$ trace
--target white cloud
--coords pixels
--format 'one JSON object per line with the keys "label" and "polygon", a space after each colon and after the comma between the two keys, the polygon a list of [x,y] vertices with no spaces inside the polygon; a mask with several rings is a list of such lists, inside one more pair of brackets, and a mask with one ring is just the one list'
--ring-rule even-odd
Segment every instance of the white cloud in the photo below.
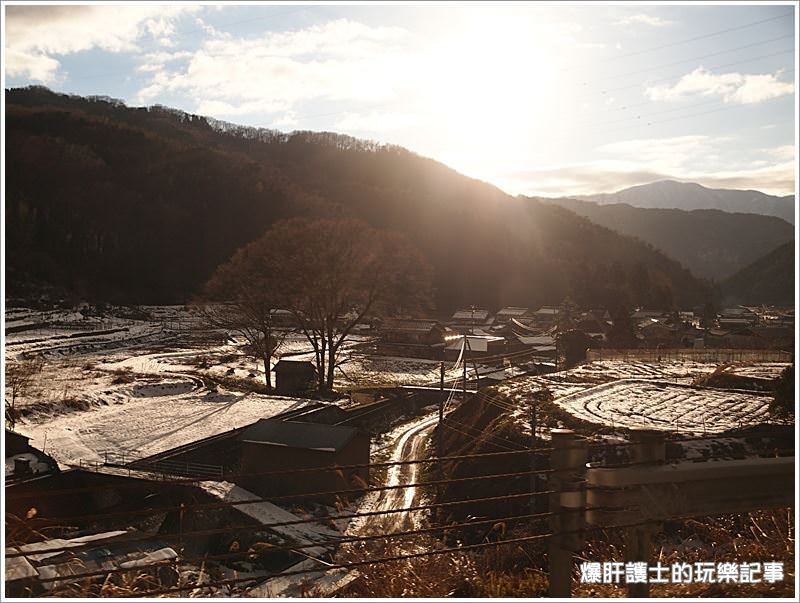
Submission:
{"label": "white cloud", "polygon": [[709,96],[720,96],[726,103],[753,104],[762,102],[774,98],[793,93],[795,88],[793,82],[785,82],[778,79],[783,72],[779,71],[774,74],[743,74],[736,72],[721,74],[714,74],[702,67],[698,68],[685,75],[673,86],[664,86],[648,87],[645,94],[654,100],[674,100],[694,95]]}
{"label": "white cloud", "polygon": [[138,50],[137,41],[147,34],[163,45],[172,45],[173,21],[184,12],[198,10],[198,7],[185,6],[127,5],[114,7],[77,5],[6,6],[6,72],[12,76],[26,76],[43,84],[55,80],[60,64],[56,57],[97,48],[116,53]]}
{"label": "white cloud", "polygon": [[60,66],[60,62],[53,58],[44,54],[7,47],[6,58],[6,72],[8,76],[27,76],[34,80],[45,83],[53,81]]}
{"label": "white cloud", "polygon": [[182,92],[198,99],[198,113],[214,110],[214,114],[233,115],[264,111],[282,110],[301,100],[318,99],[377,102],[393,98],[407,78],[403,78],[414,59],[404,52],[398,43],[408,36],[406,31],[393,27],[372,27],[344,19],[295,31],[272,33],[253,39],[236,39],[220,36],[207,40],[190,58],[184,67],[172,68],[163,60],[159,69],[151,69],[158,62],[148,61],[148,70],[155,71],[152,80],[138,94],[139,101],[146,101],[162,92]]}
{"label": "white cloud", "polygon": [[655,16],[644,14],[633,14],[620,19],[615,23],[618,25],[638,25],[638,24],[656,27],[662,27],[674,24],[674,21],[666,20]]}

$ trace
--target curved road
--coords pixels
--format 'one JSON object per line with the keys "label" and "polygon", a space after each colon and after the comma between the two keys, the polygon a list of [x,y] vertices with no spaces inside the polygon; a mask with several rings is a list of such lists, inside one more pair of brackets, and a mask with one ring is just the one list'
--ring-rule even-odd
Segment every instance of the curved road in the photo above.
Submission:
{"label": "curved road", "polygon": [[[438,421],[438,415],[421,418],[409,424],[396,441],[390,461],[398,461],[421,457],[431,432]],[[404,488],[381,491],[373,509],[381,511],[404,508],[419,504],[418,500],[419,493],[417,488]],[[375,516],[365,523],[364,528],[371,527],[400,530],[405,529],[412,529],[416,527],[416,523],[413,512],[406,512]],[[411,464],[409,465],[396,465],[389,468],[385,485],[392,486],[417,482],[419,479],[421,464]]]}

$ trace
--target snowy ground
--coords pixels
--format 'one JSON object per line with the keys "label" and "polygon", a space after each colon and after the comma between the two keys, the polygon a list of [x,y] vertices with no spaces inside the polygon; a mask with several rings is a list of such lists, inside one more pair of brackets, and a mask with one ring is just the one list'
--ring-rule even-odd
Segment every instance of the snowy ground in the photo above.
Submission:
{"label": "snowy ground", "polygon": [[[551,391],[556,404],[577,418],[610,427],[648,427],[688,433],[716,433],[726,429],[769,421],[767,410],[771,397],[750,392],[728,391],[689,387],[697,377],[713,373],[719,367],[715,364],[690,361],[667,361],[650,363],[640,361],[604,360],[586,363],[570,370],[546,375],[521,377],[499,385],[497,389],[522,430],[528,431],[530,399],[531,393],[545,387]],[[726,366],[726,372],[750,377],[777,378],[787,363],[742,363]]]}
{"label": "snowy ground", "polygon": [[645,427],[692,434],[721,432],[730,429],[765,422],[769,418],[767,408],[772,398],[767,395],[759,395],[749,392],[700,388],[660,381],[625,379],[601,385],[555,399],[556,404],[577,418],[601,425],[631,427]]}
{"label": "snowy ground", "polygon": [[[303,400],[261,395],[252,391],[264,383],[263,365],[242,352],[242,341],[204,342],[191,339],[192,314],[180,306],[142,308],[146,313],[137,312],[117,317],[106,314],[101,319],[86,310],[41,312],[17,308],[8,309],[7,326],[22,329],[7,336],[6,357],[15,361],[43,353],[41,367],[15,403],[21,415],[15,429],[32,438],[32,445],[45,449],[60,463],[101,460],[107,452],[146,456],[270,416],[307,402]],[[368,338],[354,335],[345,345],[341,370],[337,371],[335,386],[339,389],[439,382],[439,362],[425,360],[368,356],[357,350]],[[276,356],[312,357],[312,347],[302,335],[292,334],[283,340]],[[243,386],[232,384],[209,391],[207,377],[234,377]],[[458,376],[452,368],[446,374],[447,380]]]}
{"label": "snowy ground", "polygon": [[[44,447],[59,461],[96,460],[107,450],[150,454],[281,412],[300,401],[247,392],[264,383],[263,365],[243,353],[241,341],[205,342],[194,339],[196,322],[190,310],[180,306],[155,306],[98,315],[88,309],[39,311],[11,307],[6,314],[7,328],[16,331],[7,335],[6,357],[14,360],[33,353],[44,353],[43,366],[16,404],[23,414],[17,430],[33,437],[33,446]],[[689,361],[653,362],[608,360],[586,363],[568,371],[539,376],[518,377],[497,386],[512,414],[527,429],[530,393],[547,386],[559,405],[579,418],[612,426],[661,426],[688,431],[714,431],[766,419],[767,398],[756,394],[687,389],[694,379],[718,369],[714,364]],[[357,335],[348,339],[334,386],[340,389],[438,383],[439,361],[366,355],[362,348],[368,337]],[[781,363],[726,365],[726,371],[750,377],[775,378],[787,366]],[[276,355],[312,359],[312,348],[302,335],[292,334],[283,340]],[[204,387],[204,377],[234,377],[239,384],[213,392]],[[446,380],[459,377],[461,371],[446,363]],[[649,385],[624,380],[649,380]]]}
{"label": "snowy ground", "polygon": [[30,437],[32,445],[45,451],[61,463],[73,463],[102,460],[106,452],[138,457],[147,456],[259,420],[307,403],[300,399],[264,396],[258,394],[220,391],[214,392],[197,387],[193,381],[172,380],[165,382],[135,383],[109,392],[104,399],[105,403],[87,410],[57,415],[48,420],[18,424],[16,430]]}

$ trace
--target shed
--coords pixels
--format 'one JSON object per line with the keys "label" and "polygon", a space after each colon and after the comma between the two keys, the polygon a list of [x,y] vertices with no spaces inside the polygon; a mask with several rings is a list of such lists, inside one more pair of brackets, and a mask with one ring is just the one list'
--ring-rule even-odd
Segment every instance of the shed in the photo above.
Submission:
{"label": "shed", "polygon": [[510,307],[505,307],[498,311],[495,316],[495,324],[504,324],[516,318],[517,320],[529,317],[530,313],[529,308],[520,307],[516,307],[508,306]]}
{"label": "shed", "polygon": [[305,360],[292,360],[283,358],[275,365],[274,370],[276,374],[276,391],[278,395],[293,396],[300,395],[314,388],[316,373],[316,367],[311,361]]}
{"label": "shed", "polygon": [[[497,355],[501,354],[505,352],[505,339],[502,337],[486,335],[466,335],[467,343],[466,354],[468,358],[478,358]],[[448,360],[455,360],[461,355],[465,337],[461,336],[453,339],[449,342],[445,349],[445,358]]]}
{"label": "shed", "polygon": [[490,313],[487,310],[478,308],[473,309],[471,308],[457,310],[452,316],[450,320],[454,323],[461,324],[483,324],[487,322]]}
{"label": "shed", "polygon": [[389,343],[415,344],[430,345],[443,343],[444,340],[445,328],[442,324],[435,320],[419,319],[388,319],[382,328],[383,340]]}
{"label": "shed", "polygon": [[19,433],[6,429],[5,430],[5,445],[4,456],[7,457],[27,452],[30,450],[29,442],[30,438]]}
{"label": "shed", "polygon": [[[262,419],[246,429],[239,435],[242,446],[241,469],[241,485],[262,496],[293,496],[289,502],[304,499],[334,504],[337,497],[333,492],[357,488],[368,480],[368,468],[359,468],[333,471],[326,468],[337,466],[364,465],[369,464],[370,444],[369,435],[351,427],[302,422]],[[316,471],[304,471],[273,476],[257,475],[274,467],[283,470],[297,470],[320,469]]]}
{"label": "shed", "polygon": [[560,308],[553,306],[543,306],[536,310],[533,314],[536,324],[547,326],[554,325],[558,320],[560,313]]}

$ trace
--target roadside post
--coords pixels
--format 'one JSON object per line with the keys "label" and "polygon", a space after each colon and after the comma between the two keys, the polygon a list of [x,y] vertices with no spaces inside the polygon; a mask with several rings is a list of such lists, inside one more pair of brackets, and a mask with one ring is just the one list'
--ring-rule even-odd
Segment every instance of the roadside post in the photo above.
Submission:
{"label": "roadside post", "polygon": [[584,545],[585,499],[586,495],[585,484],[586,465],[588,454],[588,445],[586,440],[569,429],[555,429],[551,431],[552,450],[550,459],[551,471],[548,486],[552,492],[549,496],[550,525],[552,534],[548,542],[549,598],[566,598],[571,597],[574,552],[581,550]]}

